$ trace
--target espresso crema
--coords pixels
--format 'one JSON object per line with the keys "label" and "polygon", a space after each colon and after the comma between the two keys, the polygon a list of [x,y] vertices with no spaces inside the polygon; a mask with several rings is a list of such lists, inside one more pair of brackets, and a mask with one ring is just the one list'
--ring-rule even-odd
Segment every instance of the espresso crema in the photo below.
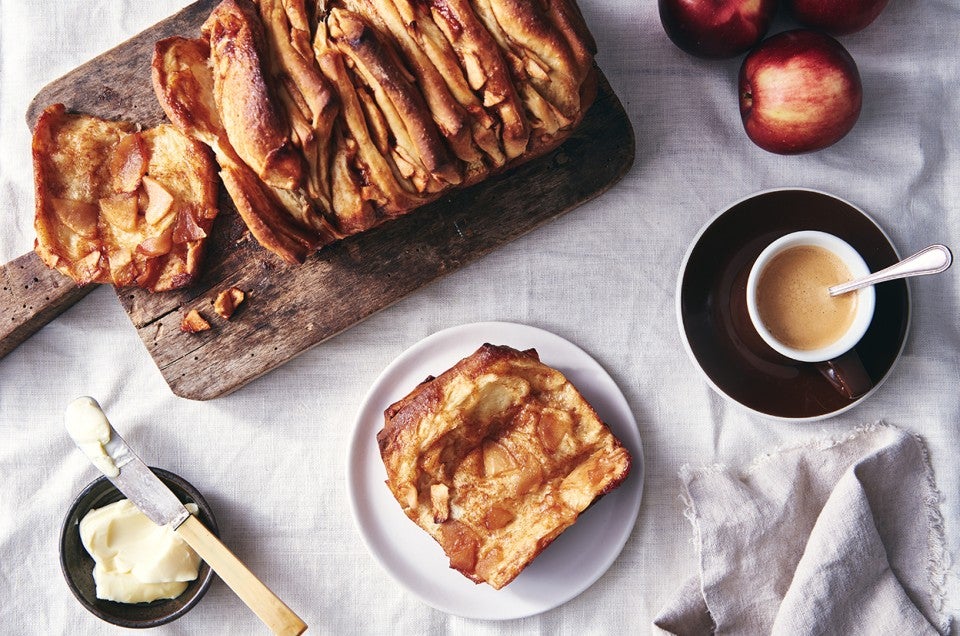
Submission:
{"label": "espresso crema", "polygon": [[850,271],[840,257],[825,248],[811,245],[802,245],[789,248],[774,256],[760,274],[756,295],[758,311],[763,324],[777,340],[786,346],[798,350],[809,351],[827,347],[843,337],[851,327],[857,311],[857,293],[852,293],[831,297],[827,288],[852,279]]}

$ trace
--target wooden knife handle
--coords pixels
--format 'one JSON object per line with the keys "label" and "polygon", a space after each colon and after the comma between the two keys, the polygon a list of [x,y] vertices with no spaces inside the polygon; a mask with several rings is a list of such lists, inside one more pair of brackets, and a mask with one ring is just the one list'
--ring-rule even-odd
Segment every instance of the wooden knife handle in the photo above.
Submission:
{"label": "wooden knife handle", "polygon": [[77,286],[72,280],[55,270],[48,268],[34,252],[29,252],[0,267],[0,359],[42,327],[94,289],[96,285]]}
{"label": "wooden knife handle", "polygon": [[176,531],[216,573],[254,612],[274,633],[295,636],[301,634],[307,629],[307,625],[275,595],[211,532],[195,517],[191,515]]}

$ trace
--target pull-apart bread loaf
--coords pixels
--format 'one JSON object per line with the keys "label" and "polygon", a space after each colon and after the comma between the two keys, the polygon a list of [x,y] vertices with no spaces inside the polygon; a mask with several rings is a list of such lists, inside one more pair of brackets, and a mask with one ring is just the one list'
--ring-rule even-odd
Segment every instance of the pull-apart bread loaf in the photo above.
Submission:
{"label": "pull-apart bread loaf", "polygon": [[436,539],[450,559],[450,566],[476,582],[485,582],[498,590],[509,583],[596,499],[617,487],[628,476],[631,456],[580,394],[560,372],[540,362],[534,350],[522,352],[508,347],[486,344],[437,378],[430,378],[385,411],[385,426],[377,436],[389,487],[407,516]]}
{"label": "pull-apart bread loaf", "polygon": [[214,165],[207,148],[167,124],[143,131],[125,122],[107,121],[86,115],[68,114],[62,104],[49,106],[38,119],[33,138],[37,238],[34,248],[44,262],[81,283],[109,283],[119,286],[137,285],[153,291],[171,290],[189,284],[197,274],[206,239],[217,213],[217,189]]}
{"label": "pull-apart bread loaf", "polygon": [[558,145],[580,121],[595,96],[594,44],[574,0],[262,0],[225,0],[209,16],[198,39],[170,38],[157,43],[153,63],[153,83],[159,100],[174,126],[214,149],[225,186],[254,237],[268,249],[290,262],[301,261],[314,249],[406,213],[454,188],[476,183],[491,174],[544,153]]}

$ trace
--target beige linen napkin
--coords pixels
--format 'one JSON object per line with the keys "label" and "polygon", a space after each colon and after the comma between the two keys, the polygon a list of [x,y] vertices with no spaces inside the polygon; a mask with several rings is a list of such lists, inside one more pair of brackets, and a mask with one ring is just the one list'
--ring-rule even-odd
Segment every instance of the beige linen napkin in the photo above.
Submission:
{"label": "beige linen napkin", "polygon": [[688,581],[654,620],[656,627],[677,634],[897,634],[943,634],[950,628],[944,613],[945,556],[938,494],[921,439],[891,426],[877,424],[857,429],[841,439],[822,439],[762,456],[744,471],[717,466],[681,469],[681,480],[699,556],[699,574]]}

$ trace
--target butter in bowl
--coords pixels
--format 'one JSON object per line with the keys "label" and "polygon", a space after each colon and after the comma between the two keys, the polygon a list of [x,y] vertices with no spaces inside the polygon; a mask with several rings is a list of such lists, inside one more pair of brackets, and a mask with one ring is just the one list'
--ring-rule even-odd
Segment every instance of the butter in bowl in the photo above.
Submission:
{"label": "butter in bowl", "polygon": [[[85,608],[102,620],[127,628],[145,628],[159,626],[181,617],[197,604],[209,588],[214,573],[206,563],[200,560],[181,542],[147,520],[141,520],[134,507],[121,503],[125,496],[105,477],[101,477],[87,486],[73,503],[63,523],[60,542],[61,568],[71,592]],[[173,473],[157,468],[150,469],[185,504],[204,525],[216,534],[218,530],[212,510],[199,492],[184,479]],[[153,554],[143,554],[143,540],[157,544]],[[129,541],[124,548],[124,533]],[[88,549],[98,556],[97,561]],[[197,576],[191,579],[194,568]],[[138,583],[138,576],[146,581]]]}
{"label": "butter in bowl", "polygon": [[[212,528],[186,508],[185,501],[136,455],[126,442],[114,429],[97,401],[88,396],[80,396],[68,404],[65,414],[66,429],[77,446],[104,475],[106,479],[158,528],[153,528],[129,509],[116,516],[100,511],[78,521],[71,517],[65,525],[65,537],[74,534],[67,526],[75,522],[83,544],[96,563],[93,576],[96,599],[104,601],[115,599],[110,583],[131,582],[127,574],[141,574],[139,583],[182,583],[194,577],[185,572],[196,564],[197,556],[183,549],[186,544],[207,563],[254,613],[275,633],[297,636],[307,629],[307,625],[262,582],[221,542]],[[120,600],[160,600],[165,597],[180,598],[179,592],[164,589],[145,594],[139,589],[133,595],[121,589]],[[173,562],[185,561],[178,567],[157,563],[156,554],[161,547],[176,546]],[[125,533],[128,545],[120,545],[109,536],[113,524],[120,535]],[[146,534],[154,538],[155,544],[143,543],[140,536]],[[122,551],[137,564],[122,563]],[[162,580],[155,579],[158,572],[163,574]],[[116,575],[118,581],[109,581]]]}

